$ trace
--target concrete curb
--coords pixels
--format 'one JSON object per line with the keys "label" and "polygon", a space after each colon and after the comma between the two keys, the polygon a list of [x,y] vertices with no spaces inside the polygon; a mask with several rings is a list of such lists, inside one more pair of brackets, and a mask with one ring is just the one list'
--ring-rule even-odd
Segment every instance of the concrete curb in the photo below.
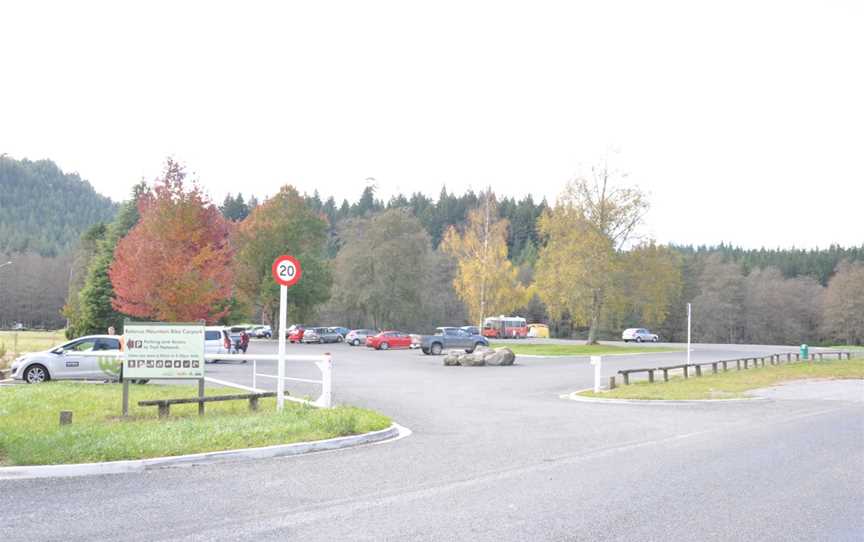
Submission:
{"label": "concrete curb", "polygon": [[260,447],[135,460],[128,460],[94,463],[55,465],[0,467],[0,480],[6,480],[61,477],[73,477],[112,474],[139,473],[160,468],[182,467],[207,464],[240,459],[259,459],[289,456],[325,451],[329,451],[369,444],[382,443],[389,440],[397,440],[410,435],[411,431],[395,423],[385,429],[367,433],[318,441]]}
{"label": "concrete curb", "polygon": [[678,405],[683,406],[698,404],[742,403],[765,402],[772,400],[766,397],[737,398],[725,399],[682,400],[653,400],[647,399],[643,400],[627,399],[603,398],[585,397],[577,394],[587,391],[593,391],[593,388],[587,388],[567,394],[560,395],[560,398],[580,402],[611,404],[650,405],[665,405],[674,406]]}

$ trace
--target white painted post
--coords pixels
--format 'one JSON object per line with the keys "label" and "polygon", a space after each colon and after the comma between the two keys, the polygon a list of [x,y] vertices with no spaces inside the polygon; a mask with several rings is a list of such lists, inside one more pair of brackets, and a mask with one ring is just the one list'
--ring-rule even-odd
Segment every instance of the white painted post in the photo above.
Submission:
{"label": "white painted post", "polygon": [[285,385],[284,376],[285,372],[286,332],[287,308],[287,286],[281,284],[280,287],[279,331],[278,362],[277,399],[277,411],[283,411],[285,398],[284,400]]}
{"label": "white painted post", "polygon": [[687,358],[686,363],[689,365],[691,361],[691,305],[689,302],[687,305],[688,318],[687,331]]}
{"label": "white painted post", "polygon": [[325,359],[316,363],[322,374],[322,395],[316,403],[323,408],[330,408],[332,405],[332,370],[333,368],[332,355],[328,352]]}
{"label": "white painted post", "polygon": [[602,358],[601,356],[591,356],[590,364],[594,366],[594,392],[599,394],[600,390],[601,374]]}

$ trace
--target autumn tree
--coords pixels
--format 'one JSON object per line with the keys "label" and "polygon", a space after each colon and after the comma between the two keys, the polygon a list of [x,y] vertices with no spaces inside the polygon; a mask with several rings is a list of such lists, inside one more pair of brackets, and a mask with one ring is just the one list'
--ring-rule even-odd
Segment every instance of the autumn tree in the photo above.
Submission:
{"label": "autumn tree", "polygon": [[636,188],[616,186],[612,181],[613,174],[605,167],[592,170],[591,180],[581,178],[569,183],[553,207],[543,213],[537,225],[547,244],[541,249],[535,276],[535,284],[538,292],[553,318],[560,319],[566,312],[579,325],[589,325],[588,344],[596,343],[602,315],[608,299],[616,293],[616,274],[620,274],[622,263],[620,255],[643,218],[648,206],[645,194]]}
{"label": "autumn tree", "polygon": [[864,340],[864,262],[856,262],[852,263],[844,261],[837,266],[836,272],[829,282],[825,296],[823,324],[825,333],[830,339],[842,342],[849,345],[860,345]]}
{"label": "autumn tree", "polygon": [[620,254],[620,259],[610,296],[610,319],[620,324],[616,327],[643,326],[658,328],[665,322],[673,307],[673,303],[681,296],[683,285],[680,256],[668,247],[650,241],[638,245]]}
{"label": "autumn tree", "polygon": [[448,229],[441,244],[441,250],[456,259],[458,268],[453,284],[457,294],[465,305],[470,319],[481,327],[486,316],[500,314],[505,314],[528,303],[532,293],[518,280],[518,270],[508,259],[507,237],[508,221],[499,218],[493,194],[487,190],[479,207],[469,212],[467,223],[462,231],[453,225]]}
{"label": "autumn tree", "polygon": [[308,207],[302,196],[292,186],[283,186],[277,194],[252,209],[248,218],[241,223],[236,234],[238,253],[236,268],[238,294],[243,302],[264,313],[271,324],[276,324],[279,310],[279,287],[272,278],[271,267],[274,260],[282,254],[291,254],[300,260],[303,272],[302,279],[288,290],[288,313],[290,318],[296,321],[305,322],[312,317],[317,306],[329,299],[332,280],[331,272],[325,258],[328,238],[328,225],[325,219]]}
{"label": "autumn tree", "polygon": [[227,315],[232,292],[233,278],[232,260],[234,252],[230,242],[229,224],[203,193],[196,182],[187,183],[184,168],[176,162],[168,160],[161,178],[157,179],[152,191],[141,196],[138,203],[140,218],[137,224],[117,245],[109,272],[115,295],[112,306],[118,311],[141,319],[188,322],[202,320],[212,323]]}

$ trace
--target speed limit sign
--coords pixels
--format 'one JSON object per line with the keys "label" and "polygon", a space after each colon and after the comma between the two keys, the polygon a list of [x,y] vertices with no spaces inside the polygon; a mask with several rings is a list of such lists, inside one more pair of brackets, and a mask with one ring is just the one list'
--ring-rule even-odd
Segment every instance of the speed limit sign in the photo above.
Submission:
{"label": "speed limit sign", "polygon": [[294,285],[300,279],[302,272],[300,263],[295,257],[288,255],[282,255],[275,260],[272,266],[272,274],[275,281],[279,284],[286,287]]}

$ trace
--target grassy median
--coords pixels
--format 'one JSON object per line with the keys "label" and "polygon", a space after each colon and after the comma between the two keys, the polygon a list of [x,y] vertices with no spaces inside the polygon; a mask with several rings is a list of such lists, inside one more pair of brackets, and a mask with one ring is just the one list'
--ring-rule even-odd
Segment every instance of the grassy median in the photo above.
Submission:
{"label": "grassy median", "polygon": [[573,344],[527,344],[521,343],[517,340],[510,341],[496,341],[491,343],[492,348],[505,347],[510,348],[515,354],[547,356],[577,356],[654,353],[681,351],[681,348],[667,347],[641,346],[617,346],[601,344],[597,345]]}
{"label": "grassy median", "polygon": [[747,397],[746,392],[750,390],[772,386],[786,381],[808,379],[864,379],[864,358],[854,358],[850,360],[815,362],[811,364],[806,362],[763,367],[739,371],[733,370],[716,374],[705,374],[705,366],[702,377],[691,376],[688,380],[681,377],[671,378],[669,382],[657,381],[651,383],[640,381],[627,386],[621,386],[613,390],[597,393],[590,391],[579,393],[583,396],[622,399],[670,400],[727,399]]}
{"label": "grassy median", "polygon": [[[197,404],[172,406],[170,418],[158,420],[156,407],[138,407],[137,401],[151,399],[197,397],[197,387],[186,386],[136,385],[130,387],[130,418],[120,419],[122,385],[51,382],[43,384],[0,387],[0,466],[78,463],[147,458],[319,440],[383,429],[392,423],[387,417],[372,411],[351,407],[320,409],[289,402],[281,414],[275,411],[275,399],[262,399],[258,413],[248,411],[248,400],[207,403],[204,417],[197,416]],[[60,410],[73,411],[73,424],[59,426]],[[207,388],[207,395],[237,394],[238,390],[223,388]]]}

